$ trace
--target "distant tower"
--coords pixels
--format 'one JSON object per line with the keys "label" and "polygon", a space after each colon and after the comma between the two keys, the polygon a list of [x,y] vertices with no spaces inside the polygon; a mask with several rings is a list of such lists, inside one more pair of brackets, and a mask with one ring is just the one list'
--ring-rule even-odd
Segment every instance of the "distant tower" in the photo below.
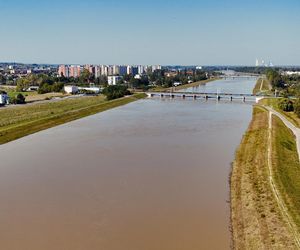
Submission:
{"label": "distant tower", "polygon": [[256,65],[255,63],[256,67],[259,67],[260,66],[259,61],[260,60],[256,59]]}

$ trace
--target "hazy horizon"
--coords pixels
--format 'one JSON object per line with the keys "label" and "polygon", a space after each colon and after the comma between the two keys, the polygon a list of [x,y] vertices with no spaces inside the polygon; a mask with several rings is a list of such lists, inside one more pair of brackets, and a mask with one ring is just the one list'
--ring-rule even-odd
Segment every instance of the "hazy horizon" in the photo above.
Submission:
{"label": "hazy horizon", "polygon": [[46,64],[134,64],[189,65],[254,66],[256,58],[263,59],[267,62],[272,61],[274,65],[300,65],[300,35],[297,31],[300,23],[300,2],[295,0],[279,1],[258,1],[216,0],[208,1],[180,0],[175,2],[168,0],[162,3],[157,0],[149,1],[138,1],[134,0],[124,1],[117,0],[107,1],[88,0],[83,2],[78,0],[69,0],[61,1],[57,0],[47,1],[30,0],[24,1],[18,0],[11,2],[0,0],[0,25],[2,32],[0,62],[12,62]]}

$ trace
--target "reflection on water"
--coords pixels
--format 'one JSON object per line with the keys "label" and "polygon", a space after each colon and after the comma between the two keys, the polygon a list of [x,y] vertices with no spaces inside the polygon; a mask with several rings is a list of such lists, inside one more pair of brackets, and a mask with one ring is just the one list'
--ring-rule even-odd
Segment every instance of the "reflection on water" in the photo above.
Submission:
{"label": "reflection on water", "polygon": [[146,99],[118,108],[35,134],[0,147],[1,164],[0,169],[0,235],[1,249],[39,249],[84,249],[131,250],[228,249],[230,244],[229,221],[229,208],[226,202],[229,198],[228,177],[235,150],[250,120],[252,107],[247,104],[206,102],[202,100],[172,100]]}

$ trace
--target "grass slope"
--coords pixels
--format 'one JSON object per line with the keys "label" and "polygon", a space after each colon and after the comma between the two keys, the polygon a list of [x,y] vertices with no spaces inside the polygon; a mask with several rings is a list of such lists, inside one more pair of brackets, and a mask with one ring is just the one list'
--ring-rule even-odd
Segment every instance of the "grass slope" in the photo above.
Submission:
{"label": "grass slope", "polygon": [[286,112],[281,109],[278,106],[278,102],[279,104],[280,99],[271,98],[267,98],[260,101],[260,104],[272,107],[274,109],[285,116],[288,120],[294,124],[295,126],[300,127],[300,118],[293,112]]}
{"label": "grass slope", "polygon": [[234,249],[295,249],[293,238],[285,221],[282,216],[271,188],[269,180],[268,159],[267,149],[268,147],[268,113],[265,109],[258,107],[254,107],[253,114],[253,118],[245,135],[236,153],[236,158],[234,162],[231,177],[231,217],[233,237],[233,245]]}
{"label": "grass slope", "polygon": [[300,231],[300,167],[296,144],[295,139],[293,134],[283,123],[278,117],[273,116],[273,130],[272,134],[273,148],[273,172],[275,181],[278,188],[284,200],[289,212],[298,228]]}
{"label": "grass slope", "polygon": [[110,101],[106,101],[103,96],[91,97],[85,97],[38,104],[21,106],[11,108],[7,108],[0,110],[0,144],[3,144],[36,132],[46,129],[71,121],[87,116],[91,115],[132,102],[145,97],[144,93],[139,94]]}
{"label": "grass slope", "polygon": [[255,86],[253,90],[253,94],[263,93],[268,94],[269,94],[269,93],[271,89],[271,88],[270,84],[268,80],[263,78],[259,78],[257,81]]}

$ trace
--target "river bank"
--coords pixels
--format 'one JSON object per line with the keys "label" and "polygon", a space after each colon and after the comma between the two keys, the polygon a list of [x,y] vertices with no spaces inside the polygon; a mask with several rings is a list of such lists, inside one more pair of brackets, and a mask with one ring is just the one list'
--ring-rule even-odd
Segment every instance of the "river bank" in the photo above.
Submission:
{"label": "river bank", "polygon": [[156,87],[150,90],[153,91],[172,91],[170,90],[176,91],[184,89],[196,87],[207,84],[207,83],[211,82],[222,79],[220,78],[211,78],[213,79],[209,79],[195,82],[178,86],[176,87],[171,87],[167,88],[161,87]]}
{"label": "river bank", "polygon": [[111,109],[146,97],[144,93],[134,94],[134,95],[110,101],[106,101],[104,96],[89,97],[85,97],[73,99],[63,100],[55,102],[44,103],[32,105],[26,105],[0,110],[0,145],[43,130],[94,114]]}
{"label": "river bank", "polygon": [[[67,100],[47,101],[38,103],[38,101],[32,105],[17,106],[6,109],[0,110],[0,145],[20,138],[43,130],[91,115],[135,101],[146,97],[145,93],[136,93],[132,96],[110,101],[106,101],[103,96],[89,97],[81,97]],[[211,79],[197,82],[176,87],[176,90],[184,89],[205,84],[218,79]]]}
{"label": "river bank", "polygon": [[292,133],[282,122],[278,117],[273,116],[264,108],[256,105],[253,109],[253,117],[248,129],[236,153],[236,157],[233,166],[231,177],[231,217],[234,249],[274,249],[298,249],[298,239],[297,232],[300,228],[299,225],[300,181],[297,172],[300,168],[295,139]]}
{"label": "river bank", "polygon": [[253,94],[255,95],[259,93],[269,94],[271,90],[271,85],[269,81],[265,78],[264,77],[260,77],[257,81],[255,86],[253,90]]}

